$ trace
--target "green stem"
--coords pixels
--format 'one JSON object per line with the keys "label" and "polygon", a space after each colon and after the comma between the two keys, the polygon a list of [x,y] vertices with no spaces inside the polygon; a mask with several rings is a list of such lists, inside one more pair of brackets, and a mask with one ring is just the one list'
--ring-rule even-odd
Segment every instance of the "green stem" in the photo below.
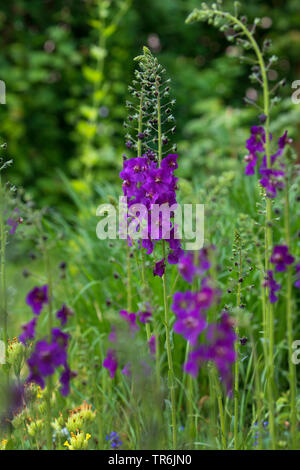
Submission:
{"label": "green stem", "polygon": [[[166,344],[167,348],[168,368],[168,384],[170,392],[171,397],[172,431],[172,435],[173,449],[175,450],[177,446],[177,440],[176,417],[176,412],[175,391],[173,362],[172,357],[170,337],[170,329],[169,322],[170,324],[169,315],[169,307],[168,302],[167,287],[166,274],[165,272],[162,278],[163,286],[164,307],[165,317]],[[167,256],[166,255],[165,251],[165,243],[163,240],[163,257]]]}
{"label": "green stem", "polygon": [[224,412],[222,396],[222,391],[216,374],[216,370],[214,365],[212,366],[212,370],[217,396],[218,405],[219,411],[220,423],[221,431],[221,435],[222,449],[225,450],[227,449],[226,434],[226,429]]}
{"label": "green stem", "polygon": [[[4,216],[5,206],[5,200],[4,188],[2,183],[1,172],[0,174],[0,196],[1,200],[0,215],[0,232],[1,254],[1,313],[3,324],[3,331],[4,351],[5,355],[4,358],[6,363],[7,358],[8,340],[8,329],[7,306],[7,299],[6,276],[6,232]],[[8,368],[7,370],[7,380],[8,378]]]}
{"label": "green stem", "polygon": [[128,245],[128,241],[126,241],[126,245],[127,261],[127,308],[128,312],[131,312],[132,308],[132,298],[131,279],[131,272],[130,253],[130,248]]}
{"label": "green stem", "polygon": [[[235,332],[236,336],[235,347],[236,359],[235,363],[234,386],[234,436],[235,450],[237,450],[239,446],[238,437],[238,421],[239,399],[239,330],[238,325],[236,325]],[[242,253],[240,248],[239,251],[239,273],[237,297],[237,307],[239,308],[241,301],[241,284],[239,281],[242,276]]]}
{"label": "green stem", "polygon": [[[286,311],[287,313],[287,325],[288,347],[289,371],[290,397],[290,416],[291,428],[292,446],[295,451],[297,447],[297,406],[296,402],[297,396],[297,386],[295,365],[292,360],[293,331],[292,297],[292,267],[288,265],[287,280]],[[286,183],[285,198],[285,231],[286,245],[290,247],[290,226],[289,201],[288,182]]]}

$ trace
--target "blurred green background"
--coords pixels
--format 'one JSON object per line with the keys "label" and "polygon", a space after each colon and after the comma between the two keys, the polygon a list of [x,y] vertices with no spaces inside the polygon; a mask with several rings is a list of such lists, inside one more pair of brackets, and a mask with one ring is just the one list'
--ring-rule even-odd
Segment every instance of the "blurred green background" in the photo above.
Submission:
{"label": "blurred green background", "polygon": [[[126,114],[125,102],[128,97],[128,86],[132,80],[134,66],[132,59],[140,53],[143,45],[147,45],[167,69],[173,85],[172,94],[177,100],[176,111],[178,152],[181,158],[181,175],[188,180],[231,169],[243,158],[244,141],[249,132],[249,126],[255,122],[257,112],[243,104],[243,96],[256,97],[256,92],[248,80],[249,66],[240,64],[236,57],[240,49],[226,41],[219,31],[205,24],[185,25],[185,18],[194,7],[199,7],[201,2],[196,0],[63,0],[15,0],[11,2],[1,2],[0,11],[0,79],[6,83],[6,105],[0,105],[0,136],[8,145],[8,156],[14,159],[15,164],[10,176],[14,183],[25,187],[41,206],[48,205],[58,208],[64,212],[70,210],[72,201],[60,174],[66,175],[76,193],[84,197],[93,195],[93,186],[117,182],[124,149],[124,133],[123,124]],[[279,132],[289,128],[298,146],[297,129],[300,112],[300,105],[291,105],[292,81],[300,78],[300,0],[241,1],[243,13],[250,19],[262,17],[262,26],[258,30],[258,39],[272,38],[272,52],[281,58],[274,70],[270,70],[270,81],[275,83],[285,77],[288,85],[282,90],[282,100],[274,114],[273,129]],[[225,5],[232,6],[232,1],[225,1]]]}

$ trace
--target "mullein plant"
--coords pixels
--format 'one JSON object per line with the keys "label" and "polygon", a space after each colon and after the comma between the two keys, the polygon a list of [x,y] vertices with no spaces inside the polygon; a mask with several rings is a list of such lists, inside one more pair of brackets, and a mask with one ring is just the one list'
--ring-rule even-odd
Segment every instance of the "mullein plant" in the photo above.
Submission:
{"label": "mullein plant", "polygon": [[[291,169],[291,141],[285,129],[279,138],[270,133],[272,107],[279,101],[276,91],[286,82],[282,79],[274,88],[270,88],[268,72],[278,60],[276,56],[270,55],[271,41],[266,39],[261,48],[255,37],[256,28],[261,24],[258,17],[250,24],[247,18],[239,13],[240,2],[234,2],[234,13],[222,10],[222,1],[209,5],[202,3],[201,9],[195,9],[187,18],[187,23],[203,21],[213,25],[221,30],[231,42],[235,41],[239,47],[247,52],[247,56],[240,56],[241,61],[251,64],[251,81],[262,90],[261,104],[245,98],[246,103],[259,109],[257,123],[251,127],[250,136],[246,143],[247,154],[245,158],[244,172],[247,178],[257,177],[261,188],[263,211],[265,215],[264,232],[264,241],[258,251],[264,248],[264,277],[262,293],[262,300],[265,361],[267,365],[268,423],[272,450],[276,448],[276,434],[277,436],[275,409],[276,392],[275,375],[274,371],[276,303],[278,299],[278,294],[286,296],[286,315],[289,373],[290,399],[290,437],[293,449],[297,447],[297,410],[296,406],[297,388],[295,365],[292,360],[293,326],[293,288],[300,288],[296,278],[300,267],[295,262],[295,256],[291,252],[290,215],[289,206],[291,195],[290,189],[294,179],[296,165]],[[241,448],[241,432],[238,428],[239,368],[239,348],[237,343],[236,353],[237,357],[234,391],[235,396],[234,429],[235,449]],[[273,207],[278,202],[284,208],[284,231],[274,231],[274,222],[277,218]]]}
{"label": "mullein plant", "polygon": [[[144,47],[143,54],[135,59],[139,64],[133,84],[128,88],[134,100],[126,102],[129,112],[128,121],[124,123],[127,132],[126,139],[127,155],[123,154],[123,169],[120,174],[123,184],[123,194],[127,198],[128,210],[126,223],[138,220],[137,229],[141,230],[143,237],[138,242],[138,248],[141,254],[141,274],[143,286],[142,290],[143,302],[141,311],[137,313],[132,313],[132,278],[130,256],[130,249],[135,242],[134,234],[128,234],[127,239],[127,310],[121,310],[120,315],[128,324],[133,334],[138,328],[137,320],[145,324],[146,334],[151,356],[157,355],[156,346],[158,339],[150,327],[151,313],[150,296],[147,280],[145,257],[153,254],[156,259],[152,268],[152,275],[160,277],[162,281],[164,312],[164,320],[168,366],[168,383],[170,392],[172,437],[173,449],[177,446],[177,434],[174,372],[170,336],[170,321],[167,274],[167,264],[177,264],[183,252],[180,241],[175,236],[175,228],[173,223],[168,233],[164,232],[163,221],[160,215],[156,216],[152,214],[153,204],[167,204],[172,207],[176,202],[177,178],[174,173],[178,167],[176,151],[176,145],[172,144],[172,136],[176,130],[174,117],[171,111],[176,101],[170,97],[170,79],[166,77],[166,71],[152,55],[148,48]],[[109,349],[103,365],[109,369],[112,378],[118,365],[115,350]],[[141,202],[147,209],[147,229],[143,228],[142,216],[138,216],[131,212],[131,207]],[[160,375],[158,359],[156,365],[158,379]],[[128,373],[126,367],[122,373]],[[153,235],[154,227],[150,224],[155,224],[155,230]]]}

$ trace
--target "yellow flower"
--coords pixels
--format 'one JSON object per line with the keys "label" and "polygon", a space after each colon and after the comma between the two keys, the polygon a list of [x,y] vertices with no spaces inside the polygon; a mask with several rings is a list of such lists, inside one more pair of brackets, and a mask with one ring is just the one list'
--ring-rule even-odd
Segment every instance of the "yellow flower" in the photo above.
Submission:
{"label": "yellow flower", "polygon": [[1,439],[1,443],[0,450],[5,450],[7,442],[7,440],[5,439]]}
{"label": "yellow flower", "polygon": [[64,446],[68,447],[69,450],[83,450],[87,449],[88,445],[88,441],[91,437],[92,436],[88,433],[87,432],[84,438],[84,433],[81,431],[74,434],[72,431],[70,441],[65,441]]}

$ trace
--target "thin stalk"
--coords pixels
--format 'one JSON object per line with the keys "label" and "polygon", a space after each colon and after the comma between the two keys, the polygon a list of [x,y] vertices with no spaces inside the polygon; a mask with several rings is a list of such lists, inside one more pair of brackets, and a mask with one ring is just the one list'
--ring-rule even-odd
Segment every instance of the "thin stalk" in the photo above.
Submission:
{"label": "thin stalk", "polygon": [[255,382],[255,391],[257,406],[257,410],[256,415],[257,413],[258,433],[258,450],[262,450],[263,446],[262,437],[263,433],[262,418],[262,410],[263,408],[261,396],[260,378],[259,371],[259,362],[257,356],[256,345],[252,331],[252,329],[250,326],[250,336],[253,355],[254,378]]}
{"label": "thin stalk", "polygon": [[[5,196],[4,189],[2,182],[1,172],[0,175],[0,196],[1,200],[0,215],[0,232],[1,254],[1,313],[3,324],[3,331],[4,351],[5,357],[4,355],[5,363],[7,359],[8,339],[8,329],[7,306],[7,299],[6,276],[6,232],[4,216],[5,205],[4,200]],[[8,378],[8,368],[7,370],[7,380]]]}
{"label": "thin stalk", "polygon": [[225,450],[227,449],[226,434],[226,428],[224,412],[222,396],[222,392],[221,389],[220,384],[216,375],[216,370],[214,365],[213,364],[212,369],[217,396],[218,405],[219,411],[220,423],[221,431],[221,435],[222,449]]}
{"label": "thin stalk", "polygon": [[[292,267],[288,265],[287,280],[286,309],[287,315],[287,324],[288,346],[289,374],[290,394],[290,416],[291,428],[292,446],[295,451],[297,447],[297,407],[296,403],[297,395],[297,386],[295,365],[292,359],[293,330],[292,298]],[[290,247],[290,225],[289,202],[288,182],[287,181],[285,193],[285,231],[286,245]]]}
{"label": "thin stalk", "polygon": [[[164,307],[165,319],[166,343],[167,348],[168,368],[168,386],[170,391],[171,399],[172,428],[172,435],[173,449],[176,450],[177,446],[177,440],[176,417],[176,411],[174,375],[173,362],[172,357],[170,337],[170,329],[169,322],[170,324],[169,315],[169,310],[167,290],[167,285],[166,274],[165,272],[162,278],[163,288]],[[165,241],[163,241],[163,258],[166,254],[165,251]]]}
{"label": "thin stalk", "polygon": [[[236,336],[235,347],[236,359],[235,363],[234,382],[234,436],[235,450],[237,450],[239,446],[238,433],[238,421],[239,399],[239,330],[238,325],[236,325],[235,332]],[[239,248],[239,274],[237,296],[237,307],[239,308],[241,301],[241,284],[239,281],[242,276],[242,255],[241,248]]]}
{"label": "thin stalk", "polygon": [[132,288],[131,284],[132,284],[131,276],[131,272],[130,253],[130,248],[128,245],[128,241],[126,241],[126,248],[127,276],[127,308],[128,312],[131,312],[132,308]]}

